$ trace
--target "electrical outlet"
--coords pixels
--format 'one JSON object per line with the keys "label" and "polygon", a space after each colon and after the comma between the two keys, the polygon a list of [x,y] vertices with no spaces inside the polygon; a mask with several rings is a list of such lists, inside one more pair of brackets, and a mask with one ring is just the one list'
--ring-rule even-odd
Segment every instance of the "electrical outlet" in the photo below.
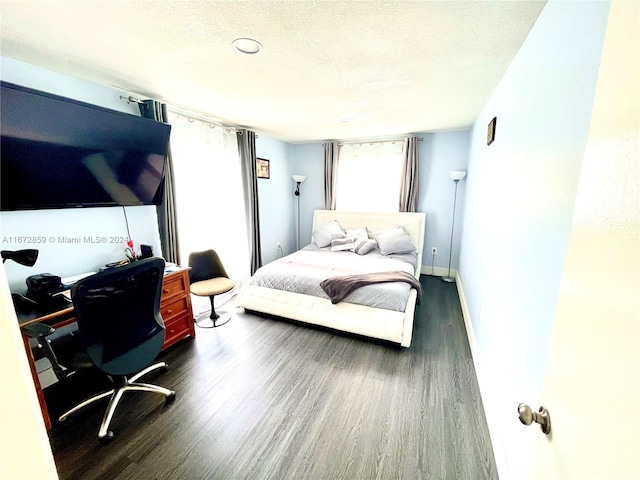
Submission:
{"label": "electrical outlet", "polygon": [[437,247],[432,247],[431,250],[431,254],[433,255],[437,255]]}
{"label": "electrical outlet", "polygon": [[280,242],[277,242],[277,249],[280,249],[281,247],[281,246]]}

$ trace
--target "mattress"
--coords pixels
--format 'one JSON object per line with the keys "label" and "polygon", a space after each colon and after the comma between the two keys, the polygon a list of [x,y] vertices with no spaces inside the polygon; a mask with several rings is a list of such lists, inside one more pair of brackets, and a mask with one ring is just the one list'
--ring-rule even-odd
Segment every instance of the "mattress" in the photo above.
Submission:
{"label": "mattress", "polygon": [[[411,274],[415,271],[417,259],[415,252],[395,255],[382,255],[377,248],[363,256],[351,251],[332,252],[329,248],[319,248],[312,243],[304,249],[272,262],[260,268],[249,281],[251,285],[328,299],[329,298],[319,284],[325,279],[338,276],[380,272],[401,271]],[[410,286],[407,282],[390,282],[364,286],[356,290],[343,300],[348,303],[401,312],[405,310],[409,296]]]}

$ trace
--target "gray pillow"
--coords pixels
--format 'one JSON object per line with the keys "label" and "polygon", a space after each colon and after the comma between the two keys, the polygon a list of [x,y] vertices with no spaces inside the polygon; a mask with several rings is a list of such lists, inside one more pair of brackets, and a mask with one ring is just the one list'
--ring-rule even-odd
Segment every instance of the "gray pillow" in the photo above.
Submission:
{"label": "gray pillow", "polygon": [[336,220],[334,220],[321,226],[314,230],[312,234],[312,238],[314,242],[317,246],[321,248],[325,247],[330,246],[333,239],[343,238],[347,237],[341,228]]}
{"label": "gray pillow", "polygon": [[375,238],[378,244],[380,250],[383,255],[388,255],[396,253],[407,253],[415,251],[416,248],[403,226],[399,226],[394,228],[375,233]]}

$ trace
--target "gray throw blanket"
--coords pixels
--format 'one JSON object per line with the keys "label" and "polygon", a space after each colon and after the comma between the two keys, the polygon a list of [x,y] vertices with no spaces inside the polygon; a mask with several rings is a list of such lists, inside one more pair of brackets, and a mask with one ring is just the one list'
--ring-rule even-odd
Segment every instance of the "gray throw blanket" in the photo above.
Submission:
{"label": "gray throw blanket", "polygon": [[379,272],[366,274],[339,276],[329,278],[322,281],[320,285],[331,300],[333,305],[342,301],[355,290],[364,286],[377,283],[394,282],[407,282],[418,291],[417,304],[420,305],[422,293],[421,285],[417,279],[412,275],[403,271],[390,271],[388,272]]}

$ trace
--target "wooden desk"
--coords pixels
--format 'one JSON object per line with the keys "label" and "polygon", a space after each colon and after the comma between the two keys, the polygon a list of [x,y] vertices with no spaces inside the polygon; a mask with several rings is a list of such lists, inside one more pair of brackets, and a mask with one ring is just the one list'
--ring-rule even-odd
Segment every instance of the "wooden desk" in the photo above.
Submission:
{"label": "wooden desk", "polygon": [[[195,337],[195,328],[189,286],[188,268],[177,268],[176,270],[165,274],[163,281],[160,310],[165,326],[165,340],[163,344],[163,350],[183,339],[189,337]],[[58,328],[75,322],[73,307],[71,303],[60,299],[60,303],[48,312],[16,312],[21,326],[36,322],[42,322]],[[52,425],[45,400],[28,337],[23,334],[23,340],[46,427],[49,431]]]}

